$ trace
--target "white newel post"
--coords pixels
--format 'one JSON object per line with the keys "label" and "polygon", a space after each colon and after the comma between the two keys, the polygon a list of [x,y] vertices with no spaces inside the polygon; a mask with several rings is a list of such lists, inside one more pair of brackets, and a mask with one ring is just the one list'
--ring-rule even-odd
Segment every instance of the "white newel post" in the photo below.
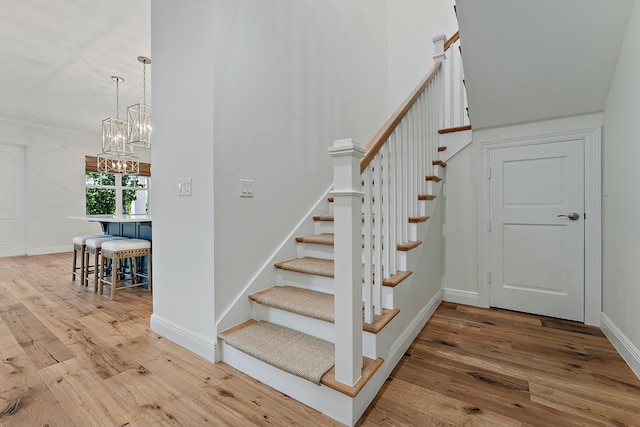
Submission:
{"label": "white newel post", "polygon": [[432,40],[434,44],[434,53],[433,58],[435,63],[439,61],[442,63],[438,78],[443,78],[436,97],[436,107],[439,112],[437,126],[439,130],[447,127],[446,119],[445,106],[446,81],[447,75],[446,65],[447,65],[446,59],[447,59],[444,48],[444,45],[447,39],[445,34],[440,34],[435,36]]}
{"label": "white newel post", "polygon": [[360,160],[364,154],[364,149],[353,139],[334,140],[334,145],[327,150],[333,158],[334,168],[334,191],[331,193],[334,199],[334,263],[335,348],[335,376],[336,380],[349,386],[355,385],[361,375],[363,358],[362,347],[362,249],[361,190]]}

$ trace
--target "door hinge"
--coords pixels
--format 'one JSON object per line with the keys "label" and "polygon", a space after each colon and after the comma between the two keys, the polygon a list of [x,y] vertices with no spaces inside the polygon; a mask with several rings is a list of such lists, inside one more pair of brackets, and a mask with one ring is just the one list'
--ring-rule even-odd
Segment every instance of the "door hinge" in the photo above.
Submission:
{"label": "door hinge", "polygon": [[587,217],[586,213],[584,213],[584,214],[584,218],[586,221]]}
{"label": "door hinge", "polygon": [[490,232],[492,228],[491,219],[488,219],[488,221],[487,228],[489,232]]}
{"label": "door hinge", "polygon": [[491,283],[491,271],[488,271],[487,274],[487,282],[490,283]]}

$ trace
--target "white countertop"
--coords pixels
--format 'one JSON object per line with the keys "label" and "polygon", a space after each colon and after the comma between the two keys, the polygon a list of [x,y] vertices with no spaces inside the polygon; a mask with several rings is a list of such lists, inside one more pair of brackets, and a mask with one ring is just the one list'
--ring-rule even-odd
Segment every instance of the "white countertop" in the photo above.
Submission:
{"label": "white countertop", "polygon": [[87,215],[83,216],[68,216],[65,218],[69,219],[84,220],[94,222],[124,223],[139,222],[151,222],[152,218],[151,215],[123,215],[119,217],[115,215]]}

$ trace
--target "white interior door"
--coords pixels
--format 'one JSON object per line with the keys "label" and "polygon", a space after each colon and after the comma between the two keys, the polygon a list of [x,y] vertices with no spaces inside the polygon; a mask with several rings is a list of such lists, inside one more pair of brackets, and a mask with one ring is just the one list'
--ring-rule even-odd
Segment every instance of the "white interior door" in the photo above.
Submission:
{"label": "white interior door", "polygon": [[490,305],[503,308],[584,322],[584,143],[581,139],[533,145],[504,148],[492,150],[490,156],[490,275]]}
{"label": "white interior door", "polygon": [[0,144],[0,257],[26,255],[25,210],[25,156],[24,147]]}

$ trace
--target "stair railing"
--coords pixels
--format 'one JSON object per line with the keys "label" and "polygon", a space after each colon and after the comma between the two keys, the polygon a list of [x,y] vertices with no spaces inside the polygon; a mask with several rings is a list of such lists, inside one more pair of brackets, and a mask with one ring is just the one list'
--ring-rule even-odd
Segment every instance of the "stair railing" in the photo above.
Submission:
{"label": "stair railing", "polygon": [[[425,177],[432,174],[434,162],[438,159],[438,130],[449,124],[457,125],[453,115],[444,111],[457,103],[447,100],[460,89],[449,90],[444,62],[447,58],[444,51],[459,41],[440,35],[433,39],[436,63],[428,74],[367,145],[364,150],[353,138],[335,141],[329,152],[334,159],[334,229],[335,327],[335,379],[352,387],[360,379],[362,364],[362,327],[364,302],[364,322],[373,323],[375,315],[381,315],[383,310],[383,282],[400,272],[398,245],[416,238],[410,234],[409,221],[419,221],[423,214],[419,201],[432,190]],[[447,64],[453,70],[455,64]]]}

